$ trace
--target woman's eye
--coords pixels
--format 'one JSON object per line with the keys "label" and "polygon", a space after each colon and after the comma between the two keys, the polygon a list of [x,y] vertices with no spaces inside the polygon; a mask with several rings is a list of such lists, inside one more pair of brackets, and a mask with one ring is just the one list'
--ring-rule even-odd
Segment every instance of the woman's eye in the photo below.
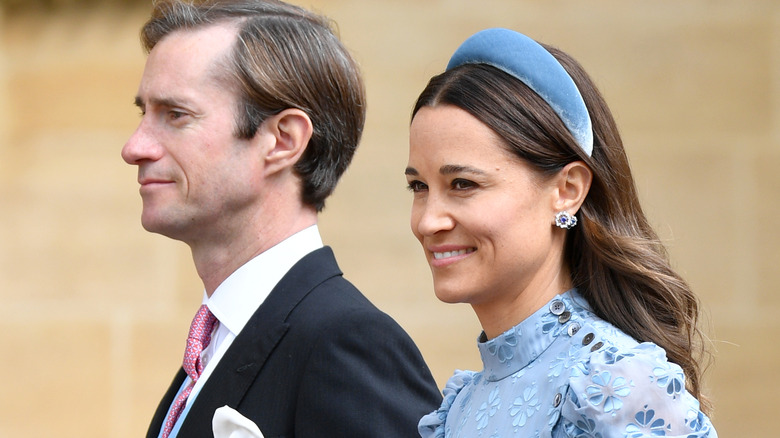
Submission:
{"label": "woman's eye", "polygon": [[422,182],[417,180],[413,180],[408,183],[408,189],[414,193],[418,193],[427,190],[427,185]]}
{"label": "woman's eye", "polygon": [[464,190],[476,187],[478,185],[472,181],[467,180],[458,178],[459,179],[454,179],[451,184],[452,188],[456,190]]}

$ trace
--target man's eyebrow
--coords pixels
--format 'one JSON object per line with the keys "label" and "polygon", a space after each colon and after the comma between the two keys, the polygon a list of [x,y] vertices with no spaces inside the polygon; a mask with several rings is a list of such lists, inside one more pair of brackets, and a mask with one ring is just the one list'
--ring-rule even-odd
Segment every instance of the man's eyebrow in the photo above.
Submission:
{"label": "man's eyebrow", "polygon": [[134,102],[136,106],[140,108],[144,108],[147,104],[151,104],[156,106],[171,107],[175,107],[182,106],[181,101],[174,98],[162,97],[164,98],[150,98],[148,102],[145,102],[140,96],[136,96]]}

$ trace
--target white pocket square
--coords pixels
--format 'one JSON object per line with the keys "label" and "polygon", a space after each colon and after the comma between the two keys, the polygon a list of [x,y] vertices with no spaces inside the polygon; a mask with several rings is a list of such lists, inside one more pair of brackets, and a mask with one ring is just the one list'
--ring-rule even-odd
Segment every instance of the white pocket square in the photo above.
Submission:
{"label": "white pocket square", "polygon": [[233,409],[228,406],[223,406],[216,410],[212,419],[212,423],[213,433],[215,438],[263,438],[263,435],[256,424]]}

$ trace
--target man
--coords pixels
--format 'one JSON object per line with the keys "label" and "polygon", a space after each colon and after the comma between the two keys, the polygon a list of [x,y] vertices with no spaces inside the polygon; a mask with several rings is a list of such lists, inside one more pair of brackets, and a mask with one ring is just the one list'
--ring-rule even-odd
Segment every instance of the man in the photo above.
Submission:
{"label": "man", "polygon": [[372,306],[362,294],[343,278],[330,249],[323,246],[316,226],[318,213],[350,161],[358,143],[365,117],[364,90],[355,62],[333,34],[327,19],[275,0],[212,2],[195,6],[176,0],[156,3],[152,16],[142,30],[142,42],[149,55],[135,101],[143,115],[139,126],[122,150],[123,160],[138,167],[144,229],[188,243],[205,289],[202,307],[192,325],[183,366],[161,402],[149,428],[147,437],[210,437],[213,412],[226,404],[255,423],[266,437],[415,437],[418,418],[438,407],[441,396],[415,344],[393,320]]}

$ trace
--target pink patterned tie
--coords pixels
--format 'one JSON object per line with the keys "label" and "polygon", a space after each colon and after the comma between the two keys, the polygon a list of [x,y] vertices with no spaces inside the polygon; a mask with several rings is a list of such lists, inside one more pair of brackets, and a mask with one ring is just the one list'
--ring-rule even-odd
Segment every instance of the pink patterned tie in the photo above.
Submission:
{"label": "pink patterned tie", "polygon": [[183,368],[192,381],[176,398],[165,422],[162,437],[167,438],[183,409],[195,383],[202,373],[204,366],[201,361],[201,353],[208,345],[211,339],[211,334],[217,319],[210,311],[206,305],[202,305],[193,319],[190,329],[183,361]]}

